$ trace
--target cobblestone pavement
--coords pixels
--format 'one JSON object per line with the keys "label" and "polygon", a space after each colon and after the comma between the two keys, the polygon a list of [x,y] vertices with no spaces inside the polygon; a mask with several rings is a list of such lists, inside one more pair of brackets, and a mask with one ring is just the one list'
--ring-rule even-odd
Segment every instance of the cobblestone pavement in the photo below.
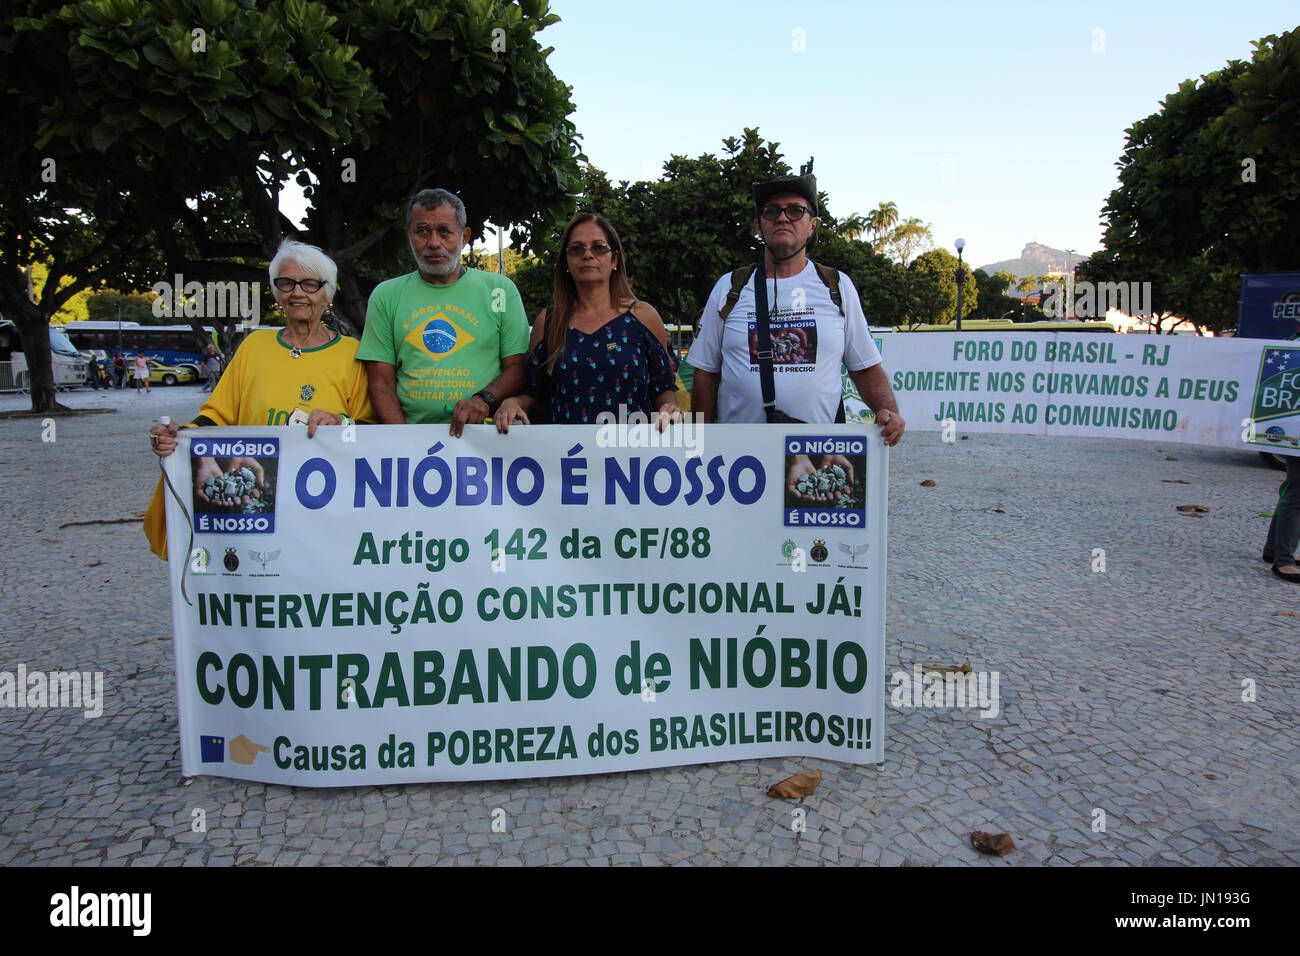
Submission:
{"label": "cobblestone pavement", "polygon": [[[1296,723],[1300,589],[1271,577],[1259,554],[1280,475],[1245,453],[1153,442],[977,436],[945,446],[936,433],[912,432],[892,457],[887,670],[962,663],[1000,673],[1001,714],[982,720],[974,710],[887,709],[887,759],[879,768],[792,759],[713,764],[632,773],[499,782],[303,790],[180,774],[169,610],[163,565],[148,553],[138,524],[63,525],[131,517],[145,508],[157,469],[143,434],[159,413],[188,421],[200,403],[194,386],[135,393],[73,393],[70,406],[118,406],[119,413],[59,419],[55,443],[42,443],[40,419],[0,420],[0,482],[5,546],[0,554],[0,669],[103,670],[106,702],[99,720],[68,710],[0,710],[0,864],[226,865],[233,864],[772,864],[777,865],[1300,864],[1300,734]],[[806,832],[792,833],[792,801],[766,798],[769,783],[815,765],[826,777],[806,805]],[[1002,859],[976,854],[967,837],[975,829],[1008,832],[1018,848]],[[491,831],[493,808],[506,811],[507,832]],[[1208,506],[1201,518],[1175,512],[1180,503]],[[197,809],[206,812],[207,833],[190,829]],[[1105,549],[1106,572],[1093,571],[1095,548]],[[1245,679],[1253,680],[1258,700],[1242,701]],[[0,410],[25,407],[25,399],[5,396]]]}

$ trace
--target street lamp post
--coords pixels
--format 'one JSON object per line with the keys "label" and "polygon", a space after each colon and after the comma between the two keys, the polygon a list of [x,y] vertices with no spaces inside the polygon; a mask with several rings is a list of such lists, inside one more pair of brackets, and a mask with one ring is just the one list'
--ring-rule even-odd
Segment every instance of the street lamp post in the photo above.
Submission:
{"label": "street lamp post", "polygon": [[1076,251],[1071,249],[1067,249],[1067,269],[1065,278],[1066,282],[1066,299],[1065,318],[1070,320],[1073,309],[1073,275],[1072,258]]}
{"label": "street lamp post", "polygon": [[960,332],[962,328],[962,324],[963,272],[962,257],[965,244],[964,238],[956,238],[954,245],[958,252],[958,266],[956,271],[957,295],[956,329]]}

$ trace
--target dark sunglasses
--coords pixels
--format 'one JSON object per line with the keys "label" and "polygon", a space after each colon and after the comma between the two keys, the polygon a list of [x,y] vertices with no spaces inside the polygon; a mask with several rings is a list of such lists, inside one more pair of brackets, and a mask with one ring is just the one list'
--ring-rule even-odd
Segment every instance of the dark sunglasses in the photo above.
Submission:
{"label": "dark sunglasses", "polygon": [[326,284],[323,280],[312,278],[297,280],[287,277],[277,277],[274,281],[275,287],[280,291],[287,293],[292,293],[297,285],[301,287],[305,293],[312,294],[321,289]]}
{"label": "dark sunglasses", "polygon": [[766,205],[759,211],[762,219],[769,222],[776,222],[784,212],[791,222],[796,222],[802,219],[805,214],[813,215],[813,210],[803,205],[794,204],[788,206]]}

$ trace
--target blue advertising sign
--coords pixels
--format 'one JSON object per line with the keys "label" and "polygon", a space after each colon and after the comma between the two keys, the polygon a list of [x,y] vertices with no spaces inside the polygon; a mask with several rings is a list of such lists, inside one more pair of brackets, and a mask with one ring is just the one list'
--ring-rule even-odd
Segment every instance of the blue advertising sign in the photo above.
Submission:
{"label": "blue advertising sign", "polygon": [[1300,332],[1300,273],[1242,275],[1242,289],[1237,336],[1245,338],[1292,339]]}

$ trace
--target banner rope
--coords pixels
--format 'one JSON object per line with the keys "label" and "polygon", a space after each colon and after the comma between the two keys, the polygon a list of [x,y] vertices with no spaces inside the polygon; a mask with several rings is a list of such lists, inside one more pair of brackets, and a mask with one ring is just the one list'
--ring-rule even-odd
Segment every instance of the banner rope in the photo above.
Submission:
{"label": "banner rope", "polygon": [[181,585],[182,596],[188,605],[193,606],[193,602],[189,599],[186,590],[186,578],[193,553],[194,530],[192,518],[183,500],[175,488],[165,468],[165,459],[159,458],[159,465],[165,485],[181,509],[186,519],[186,523],[189,528],[189,542],[182,572]]}

